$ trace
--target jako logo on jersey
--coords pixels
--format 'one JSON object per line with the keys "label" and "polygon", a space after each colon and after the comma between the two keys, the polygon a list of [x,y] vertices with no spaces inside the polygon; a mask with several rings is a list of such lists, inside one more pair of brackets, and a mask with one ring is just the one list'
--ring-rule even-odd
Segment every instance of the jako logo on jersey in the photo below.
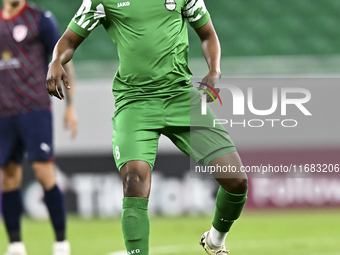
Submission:
{"label": "jako logo on jersey", "polygon": [[165,4],[164,4],[166,9],[169,11],[173,11],[175,10],[177,5],[175,1],[173,0],[165,0]]}
{"label": "jako logo on jersey", "polygon": [[13,37],[17,42],[21,42],[22,41],[26,38],[28,30],[28,28],[24,25],[16,25],[13,29]]}
{"label": "jako logo on jersey", "polygon": [[[207,93],[213,100],[216,106],[217,104],[215,98],[212,93],[211,93],[206,89],[204,89],[200,87],[196,88],[199,90],[203,90],[206,94],[202,94],[202,104],[201,113],[202,115],[206,115],[206,104],[207,102],[206,97]],[[205,83],[199,82],[197,82],[201,85],[203,85],[205,86],[213,92],[219,100],[219,101],[222,107],[222,102],[220,97],[217,91],[211,86]]]}
{"label": "jako logo on jersey", "polygon": [[130,2],[124,2],[120,3],[117,3],[117,6],[118,8],[121,7],[129,6],[130,4]]}

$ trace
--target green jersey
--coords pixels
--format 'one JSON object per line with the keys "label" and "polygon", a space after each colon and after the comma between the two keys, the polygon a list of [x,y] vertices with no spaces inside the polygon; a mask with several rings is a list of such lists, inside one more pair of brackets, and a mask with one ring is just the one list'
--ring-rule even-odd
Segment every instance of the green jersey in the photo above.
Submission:
{"label": "green jersey", "polygon": [[117,107],[121,100],[136,97],[148,97],[164,95],[188,88],[192,74],[188,67],[188,41],[187,20],[193,28],[199,28],[208,22],[210,16],[202,0],[83,0],[82,5],[68,26],[71,30],[83,37],[87,37],[94,28],[102,24],[110,37],[117,47],[119,59],[119,68],[116,73],[113,83],[113,91]]}

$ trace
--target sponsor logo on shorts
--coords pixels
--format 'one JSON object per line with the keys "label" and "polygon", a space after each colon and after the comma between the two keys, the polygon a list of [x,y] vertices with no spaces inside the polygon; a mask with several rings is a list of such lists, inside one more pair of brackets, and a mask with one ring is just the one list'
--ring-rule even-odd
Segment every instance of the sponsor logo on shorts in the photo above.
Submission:
{"label": "sponsor logo on shorts", "polygon": [[47,153],[48,153],[52,150],[51,149],[49,145],[45,143],[41,143],[40,145],[40,149]]}

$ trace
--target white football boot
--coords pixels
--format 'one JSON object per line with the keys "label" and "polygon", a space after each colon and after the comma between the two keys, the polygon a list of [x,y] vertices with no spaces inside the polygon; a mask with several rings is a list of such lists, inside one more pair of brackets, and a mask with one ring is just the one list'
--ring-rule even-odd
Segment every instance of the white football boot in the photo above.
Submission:
{"label": "white football boot", "polygon": [[53,246],[53,255],[71,255],[71,250],[69,242],[65,240],[66,241],[59,242],[55,242]]}
{"label": "white football boot", "polygon": [[8,245],[8,248],[5,254],[3,255],[27,255],[26,249],[24,244],[21,242],[13,242]]}
{"label": "white football boot", "polygon": [[199,243],[205,250],[207,254],[212,255],[226,255],[230,253],[230,251],[226,249],[225,245],[218,247],[213,248],[208,245],[208,239],[210,244],[211,243],[210,241],[209,230],[202,235],[202,236]]}

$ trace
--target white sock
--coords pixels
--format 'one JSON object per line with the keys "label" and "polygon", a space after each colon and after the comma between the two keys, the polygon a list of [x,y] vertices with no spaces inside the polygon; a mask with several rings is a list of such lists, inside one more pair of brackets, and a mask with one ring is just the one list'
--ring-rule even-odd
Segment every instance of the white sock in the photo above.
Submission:
{"label": "white sock", "polygon": [[219,247],[225,244],[225,240],[228,233],[229,232],[220,232],[217,230],[212,226],[210,230],[209,235],[211,241],[214,246]]}

